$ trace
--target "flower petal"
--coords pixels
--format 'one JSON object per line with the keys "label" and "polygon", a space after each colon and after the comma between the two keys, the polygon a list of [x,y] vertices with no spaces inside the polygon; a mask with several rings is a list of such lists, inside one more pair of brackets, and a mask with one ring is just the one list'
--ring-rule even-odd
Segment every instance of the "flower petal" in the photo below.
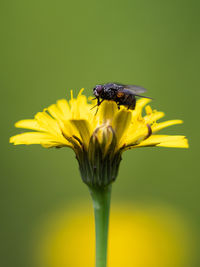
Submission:
{"label": "flower petal", "polygon": [[143,107],[151,101],[151,99],[146,98],[142,98],[138,100],[137,100],[136,104],[135,111],[138,115],[141,114]]}
{"label": "flower petal", "polygon": [[170,121],[166,121],[161,123],[157,123],[152,125],[152,132],[154,133],[163,129],[170,126],[178,124],[182,124],[184,122],[181,120],[168,120]]}
{"label": "flower petal", "polygon": [[87,99],[85,95],[80,95],[76,98],[78,99],[74,99],[74,98],[69,101],[70,105],[70,109],[71,117],[69,118],[74,119],[83,119],[87,117],[88,117],[90,109],[90,105],[87,103]]}
{"label": "flower petal", "polygon": [[164,112],[159,112],[155,110],[150,114],[146,114],[148,115],[144,116],[144,119],[146,123],[151,124],[155,122],[161,118],[165,116]]}
{"label": "flower petal", "polygon": [[37,120],[34,119],[30,120],[26,119],[28,120],[21,120],[15,123],[15,127],[20,128],[29,129],[39,131],[44,131],[44,127],[43,129],[38,123]]}
{"label": "flower petal", "polygon": [[129,128],[131,122],[132,116],[132,115],[131,111],[123,109],[118,112],[114,118],[113,124],[113,128],[115,132],[117,138],[117,142],[120,143],[120,141],[125,134],[127,133],[127,129]]}
{"label": "flower petal", "polygon": [[129,147],[135,146],[140,143],[147,138],[150,134],[150,130],[151,128],[143,121],[145,120],[140,120],[142,121],[136,121],[133,123],[131,125],[128,130],[126,137],[125,141],[124,139],[124,144]]}
{"label": "flower petal", "polygon": [[99,118],[99,123],[102,124],[111,124],[115,114],[117,113],[118,109],[117,104],[113,101],[104,101],[99,107],[99,109],[97,113],[97,115]]}
{"label": "flower petal", "polygon": [[66,99],[62,99],[57,101],[57,105],[59,109],[62,113],[63,114],[63,118],[66,120],[69,118],[70,114],[70,110],[69,105]]}
{"label": "flower petal", "polygon": [[14,145],[18,145],[23,144],[27,145],[34,144],[40,144],[46,146],[44,147],[61,146],[70,146],[70,145],[67,140],[66,140],[63,138],[56,138],[50,134],[37,132],[26,132],[28,133],[24,133],[11,137],[10,139],[10,143],[14,143]]}
{"label": "flower petal", "polygon": [[61,133],[61,131],[59,127],[58,122],[51,117],[45,112],[38,112],[35,116],[35,118],[40,126],[41,127],[47,131],[51,133]]}
{"label": "flower petal", "polygon": [[185,138],[181,138],[178,140],[170,141],[161,143],[158,145],[156,146],[165,147],[169,147],[184,148],[189,148],[188,140],[184,137]]}
{"label": "flower petal", "polygon": [[91,136],[91,128],[89,122],[86,120],[70,120],[71,124],[75,127],[76,131],[78,131],[79,134],[82,140],[83,144],[87,147],[88,147],[90,138]]}
{"label": "flower petal", "polygon": [[185,136],[178,136],[178,135],[173,136],[167,135],[152,135],[147,139],[143,141],[135,147],[153,146],[171,147],[176,147],[187,148],[189,147],[187,139],[186,140]]}
{"label": "flower petal", "polygon": [[62,113],[59,109],[56,104],[53,104],[47,108],[48,111],[53,118],[59,121],[63,120],[64,118]]}

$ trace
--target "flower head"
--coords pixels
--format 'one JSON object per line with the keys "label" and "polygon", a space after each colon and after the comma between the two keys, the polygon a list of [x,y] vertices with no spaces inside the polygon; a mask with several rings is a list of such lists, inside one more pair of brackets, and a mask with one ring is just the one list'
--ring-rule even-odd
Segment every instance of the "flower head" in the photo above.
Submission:
{"label": "flower head", "polygon": [[[18,128],[30,129],[35,131],[18,134],[10,138],[10,142],[16,145],[23,144],[39,144],[46,148],[55,147],[69,147],[73,149],[76,155],[79,165],[83,181],[89,185],[100,186],[105,186],[116,179],[122,152],[128,149],[150,146],[171,147],[176,147],[187,148],[188,144],[187,140],[184,136],[178,135],[156,135],[158,131],[169,126],[182,123],[182,120],[173,120],[157,123],[157,121],[164,116],[164,113],[154,110],[148,105],[151,99],[141,99],[137,101],[135,110],[129,110],[125,107],[118,109],[117,104],[113,101],[104,101],[98,108],[98,110],[92,109],[94,102],[87,100],[86,96],[82,94],[83,88],[75,99],[72,92],[70,101],[63,99],[36,114],[34,119],[18,121],[15,125]],[[144,106],[146,114],[143,117],[142,113]]]}

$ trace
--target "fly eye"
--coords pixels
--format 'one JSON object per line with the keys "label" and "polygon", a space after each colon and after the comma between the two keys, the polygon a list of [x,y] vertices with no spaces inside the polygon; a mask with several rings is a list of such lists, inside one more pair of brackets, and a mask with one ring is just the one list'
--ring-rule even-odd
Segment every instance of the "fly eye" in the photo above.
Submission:
{"label": "fly eye", "polygon": [[96,87],[96,91],[99,95],[100,94],[103,88],[101,85],[97,85]]}

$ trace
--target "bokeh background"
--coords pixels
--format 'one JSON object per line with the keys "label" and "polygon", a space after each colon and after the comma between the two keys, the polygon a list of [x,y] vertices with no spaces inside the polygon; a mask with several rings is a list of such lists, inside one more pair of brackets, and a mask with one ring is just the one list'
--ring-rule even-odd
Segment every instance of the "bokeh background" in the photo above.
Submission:
{"label": "bokeh background", "polygon": [[[92,217],[92,208],[88,191],[80,178],[77,164],[73,152],[68,149],[44,149],[39,146],[14,146],[8,143],[9,137],[19,132],[13,125],[18,120],[33,117],[36,112],[53,103],[60,98],[69,98],[71,88],[76,93],[84,86],[86,95],[91,95],[93,86],[98,83],[113,81],[141,85],[148,89],[148,95],[153,97],[152,107],[166,112],[166,119],[183,119],[185,124],[166,129],[163,133],[186,135],[189,139],[190,149],[147,148],[129,151],[124,153],[118,179],[113,187],[111,219],[110,229],[117,229],[110,238],[119,236],[120,251],[111,254],[113,259],[126,258],[126,267],[137,267],[146,266],[155,267],[174,266],[189,267],[200,266],[200,257],[198,252],[200,248],[199,229],[200,218],[199,175],[199,122],[198,109],[200,93],[199,87],[200,35],[199,1],[195,0],[144,1],[134,0],[96,1],[88,0],[82,1],[12,0],[8,1],[2,0],[0,4],[1,50],[0,73],[1,103],[1,156],[0,203],[1,207],[0,234],[1,252],[0,265],[6,267],[32,267],[79,266],[77,260],[84,248],[87,254],[92,249],[91,240],[94,236],[93,227],[83,219]],[[132,248],[130,262],[127,253],[127,246]],[[109,266],[123,266],[119,260]],[[149,264],[140,260],[147,258],[149,254]],[[64,244],[60,248],[51,244]],[[93,266],[83,260],[85,266]],[[76,239],[76,246],[70,245]],[[130,229],[126,234],[123,229]],[[84,216],[83,209],[88,216]]]}

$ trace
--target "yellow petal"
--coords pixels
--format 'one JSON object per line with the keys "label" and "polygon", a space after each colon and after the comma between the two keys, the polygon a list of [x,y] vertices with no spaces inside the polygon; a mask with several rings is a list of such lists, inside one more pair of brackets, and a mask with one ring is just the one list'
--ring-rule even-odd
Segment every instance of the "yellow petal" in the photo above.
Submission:
{"label": "yellow petal", "polygon": [[60,138],[56,138],[50,134],[37,132],[26,132],[28,133],[24,133],[11,137],[10,139],[10,143],[14,143],[14,145],[18,145],[23,144],[27,145],[34,144],[39,144],[44,145],[49,147],[54,146],[64,145],[65,146],[70,146],[67,140]]}
{"label": "yellow petal", "polygon": [[102,124],[111,124],[115,114],[118,112],[118,108],[116,103],[113,101],[104,101],[99,107],[97,114],[97,115],[99,118],[99,123]]}
{"label": "yellow petal", "polygon": [[148,104],[145,108],[145,110],[147,115],[151,115],[153,111],[152,110],[151,106],[149,105]]}
{"label": "yellow petal", "polygon": [[137,99],[135,110],[136,113],[139,114],[142,112],[143,107],[151,101],[151,99],[146,98],[142,98],[138,100]]}
{"label": "yellow petal", "polygon": [[59,121],[63,120],[64,119],[63,116],[62,112],[60,111],[56,104],[53,104],[47,108],[48,111],[52,117]]}
{"label": "yellow petal", "polygon": [[131,122],[132,116],[132,112],[124,109],[118,112],[114,118],[113,124],[113,128],[115,132],[117,139],[118,143],[119,143],[122,137],[127,133],[127,129],[129,128]]}
{"label": "yellow petal", "polygon": [[47,131],[51,133],[59,133],[61,132],[59,127],[58,122],[51,117],[45,112],[39,112],[35,115],[35,119],[39,122],[38,123],[40,126],[41,127],[45,129],[45,131]]}
{"label": "yellow petal", "polygon": [[87,99],[85,95],[79,95],[77,99],[72,99],[69,101],[70,107],[71,119],[85,119],[89,114],[90,109],[90,105],[87,103]]}
{"label": "yellow petal", "polygon": [[135,121],[135,123],[132,123],[128,130],[126,138],[124,142],[126,146],[135,145],[141,143],[143,140],[147,138],[150,133],[149,130],[149,126],[148,128],[147,124],[142,121],[139,122]]}
{"label": "yellow petal", "polygon": [[161,118],[165,116],[164,112],[159,112],[155,110],[155,111],[152,112],[152,113],[145,116],[144,117],[145,122],[151,124],[155,122]]}
{"label": "yellow petal", "polygon": [[77,96],[77,98],[82,95],[82,93],[84,90],[84,88],[82,88],[79,92]]}
{"label": "yellow petal", "polygon": [[154,125],[152,125],[152,132],[154,133],[163,129],[170,126],[178,124],[182,124],[184,122],[181,120],[171,120],[167,121],[161,123],[157,123]]}
{"label": "yellow petal", "polygon": [[185,138],[181,138],[178,140],[170,141],[158,144],[157,146],[164,147],[169,147],[184,148],[189,148],[188,140]]}
{"label": "yellow petal", "polygon": [[30,120],[26,119],[28,120],[21,120],[15,123],[15,127],[20,128],[29,129],[39,131],[44,131],[44,128],[41,127],[35,119]]}
{"label": "yellow petal", "polygon": [[175,135],[176,136],[164,135],[152,135],[147,139],[143,141],[135,147],[151,146],[155,146],[172,147],[177,147],[188,148],[188,142],[185,136],[181,136]]}
{"label": "yellow petal", "polygon": [[76,131],[78,131],[79,134],[83,143],[86,147],[88,147],[90,138],[91,136],[91,128],[89,122],[85,120],[70,120],[71,123],[74,127]]}
{"label": "yellow petal", "polygon": [[69,105],[67,101],[68,100],[62,99],[57,101],[57,105],[59,109],[62,113],[63,115],[63,117],[66,121],[70,116],[70,110]]}

